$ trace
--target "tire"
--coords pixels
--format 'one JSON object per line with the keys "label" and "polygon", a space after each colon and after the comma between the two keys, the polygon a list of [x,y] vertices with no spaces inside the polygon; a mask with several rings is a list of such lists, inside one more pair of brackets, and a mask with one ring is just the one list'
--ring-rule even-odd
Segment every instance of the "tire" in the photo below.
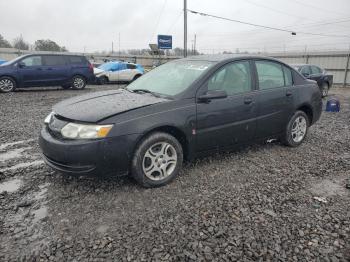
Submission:
{"label": "tire", "polygon": [[302,111],[296,111],[294,115],[292,116],[287,125],[284,136],[281,141],[286,145],[291,147],[295,147],[299,146],[303,142],[307,135],[309,124],[309,120],[307,115]]}
{"label": "tire", "polygon": [[71,88],[71,85],[67,84],[65,84],[61,86],[62,88],[66,90]]}
{"label": "tire", "polygon": [[108,78],[105,76],[101,76],[103,77],[99,77],[98,80],[98,84],[100,85],[104,85],[108,82]]}
{"label": "tire", "polygon": [[181,145],[176,138],[166,133],[161,132],[157,132],[149,135],[140,141],[136,149],[131,164],[131,175],[140,185],[147,188],[164,186],[172,181],[178,174],[182,167],[183,159],[183,151]]}
{"label": "tire", "polygon": [[323,98],[328,96],[329,86],[330,85],[326,82],[325,81],[322,85],[321,92],[322,92],[322,96]]}
{"label": "tire", "polygon": [[83,76],[77,75],[75,75],[72,79],[72,89],[77,90],[83,90],[85,88],[86,84],[86,80]]}
{"label": "tire", "polygon": [[0,77],[0,92],[5,93],[13,92],[16,88],[16,82],[13,78],[4,76],[5,77]]}

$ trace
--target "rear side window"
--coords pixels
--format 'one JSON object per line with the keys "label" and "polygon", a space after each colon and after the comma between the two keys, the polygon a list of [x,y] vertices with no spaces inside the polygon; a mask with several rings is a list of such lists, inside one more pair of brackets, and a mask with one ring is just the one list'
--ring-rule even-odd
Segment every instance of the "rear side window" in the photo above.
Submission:
{"label": "rear side window", "polygon": [[24,58],[21,62],[25,64],[25,66],[29,67],[32,66],[42,66],[42,57],[40,56],[29,56],[31,57]]}
{"label": "rear side window", "polygon": [[288,68],[284,66],[283,67],[284,76],[285,80],[284,78],[285,82],[285,86],[292,86],[293,84],[292,71]]}
{"label": "rear side window", "polygon": [[43,56],[43,61],[44,65],[51,66],[66,65],[65,60],[63,56]]}
{"label": "rear side window", "polygon": [[136,65],[130,64],[125,65],[127,66],[127,69],[136,69]]}
{"label": "rear side window", "polygon": [[240,62],[236,62],[226,65],[212,76],[208,82],[208,90],[221,90],[226,91],[227,95],[232,95],[241,93],[250,92],[251,90],[251,79],[250,66],[248,61],[244,61]]}
{"label": "rear side window", "polygon": [[257,61],[255,62],[258,75],[259,88],[262,90],[276,88],[285,86],[284,85],[284,75],[281,64],[273,62],[267,61]]}
{"label": "rear side window", "polygon": [[321,74],[322,72],[320,68],[316,66],[311,66],[311,73],[314,74]]}
{"label": "rear side window", "polygon": [[68,56],[68,60],[70,63],[71,64],[84,64],[86,63],[86,59],[84,57],[78,56]]}

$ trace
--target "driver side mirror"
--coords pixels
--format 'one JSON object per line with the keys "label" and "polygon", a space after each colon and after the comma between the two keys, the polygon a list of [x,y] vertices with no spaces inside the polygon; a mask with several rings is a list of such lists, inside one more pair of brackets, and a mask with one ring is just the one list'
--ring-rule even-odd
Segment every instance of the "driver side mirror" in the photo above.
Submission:
{"label": "driver side mirror", "polygon": [[310,74],[305,72],[301,74],[303,75],[303,76],[307,78],[308,76],[309,78]]}
{"label": "driver side mirror", "polygon": [[227,98],[228,95],[227,95],[226,91],[222,90],[210,90],[205,94],[198,97],[198,101],[201,102],[207,103],[208,102],[211,100],[216,99],[220,99]]}
{"label": "driver side mirror", "polygon": [[24,68],[26,66],[24,62],[19,62],[18,65],[19,68]]}

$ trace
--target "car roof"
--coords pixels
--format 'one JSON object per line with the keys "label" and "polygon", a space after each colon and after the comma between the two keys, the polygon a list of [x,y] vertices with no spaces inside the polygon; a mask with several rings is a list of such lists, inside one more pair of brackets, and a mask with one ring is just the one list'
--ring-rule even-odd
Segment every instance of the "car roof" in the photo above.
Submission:
{"label": "car roof", "polygon": [[220,54],[216,55],[204,55],[192,56],[185,58],[179,60],[199,61],[204,61],[215,62],[219,63],[219,62],[235,60],[242,59],[265,59],[278,62],[283,63],[283,62],[279,60],[272,57],[256,55],[242,54]]}

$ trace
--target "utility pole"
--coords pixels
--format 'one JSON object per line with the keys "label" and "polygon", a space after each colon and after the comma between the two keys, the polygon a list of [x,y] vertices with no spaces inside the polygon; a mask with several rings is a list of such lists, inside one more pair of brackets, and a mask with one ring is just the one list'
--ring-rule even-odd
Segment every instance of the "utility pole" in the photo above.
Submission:
{"label": "utility pole", "polygon": [[196,33],[194,36],[194,55],[196,55]]}
{"label": "utility pole", "polygon": [[119,36],[118,40],[119,38],[118,42],[118,46],[119,52],[118,50],[119,56],[119,61],[120,59],[120,54],[121,56],[120,51],[120,31],[118,35]]}
{"label": "utility pole", "polygon": [[187,0],[184,0],[184,57],[187,57]]}
{"label": "utility pole", "polygon": [[112,40],[112,49],[111,53],[113,54],[114,50],[113,51],[114,47],[113,45],[114,45],[113,41]]}

